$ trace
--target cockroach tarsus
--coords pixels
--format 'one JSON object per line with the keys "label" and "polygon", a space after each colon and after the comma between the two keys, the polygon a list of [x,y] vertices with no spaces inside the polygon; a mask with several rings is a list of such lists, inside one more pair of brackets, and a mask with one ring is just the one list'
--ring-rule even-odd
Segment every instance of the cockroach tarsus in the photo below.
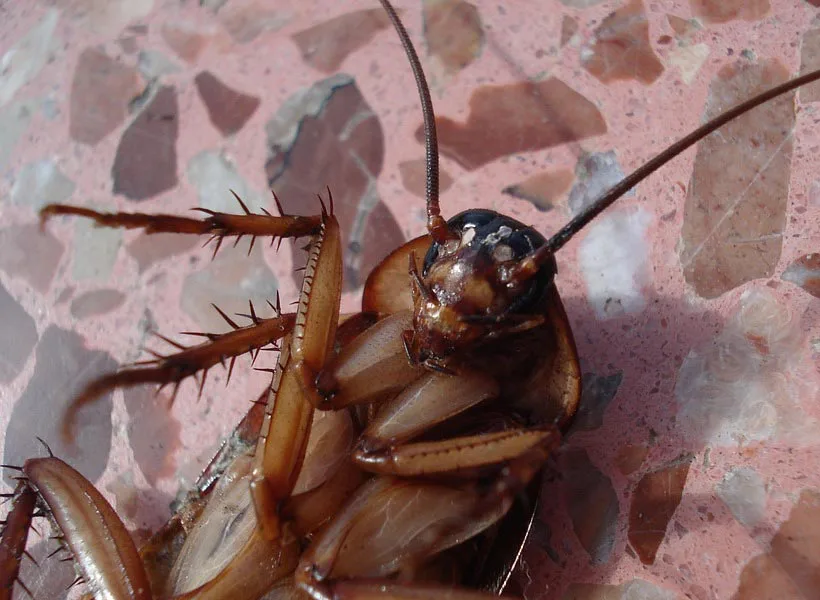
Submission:
{"label": "cockroach tarsus", "polygon": [[[201,371],[200,394],[209,368],[250,352],[256,361],[260,349],[273,345],[279,350],[270,385],[205,472],[183,508],[139,552],[108,502],[83,476],[57,457],[31,458],[23,465],[0,546],[0,600],[11,597],[36,506],[48,513],[94,597],[117,597],[280,598],[299,593],[318,600],[431,597],[446,590],[451,598],[467,600],[502,591],[533,518],[540,472],[578,408],[581,381],[577,350],[555,283],[555,253],[579,230],[646,176],[728,121],[770,99],[820,77],[820,70],[793,80],[736,107],[687,136],[634,172],[549,239],[515,219],[484,209],[467,210],[445,221],[438,202],[438,152],[432,101],[417,54],[391,4],[382,1],[409,58],[422,102],[427,154],[427,233],[395,250],[367,277],[360,314],[340,316],[342,239],[331,203],[313,218],[251,213],[237,195],[242,215],[206,210],[202,219],[166,215],[103,213],[75,206],[49,205],[40,212],[43,221],[58,215],[80,216],[103,226],[212,236],[216,253],[225,237],[312,238],[296,311],[284,313],[277,299],[273,318],[260,319],[251,303],[246,327],[221,314],[233,329],[226,334],[203,334],[205,342],[178,350],[92,381],[69,405],[62,432],[70,440],[75,412],[111,389],[149,383],[174,386]],[[483,568],[487,570],[480,592],[458,587]],[[500,546],[508,557],[500,569],[491,567]],[[530,506],[514,508],[517,496],[527,493]]]}

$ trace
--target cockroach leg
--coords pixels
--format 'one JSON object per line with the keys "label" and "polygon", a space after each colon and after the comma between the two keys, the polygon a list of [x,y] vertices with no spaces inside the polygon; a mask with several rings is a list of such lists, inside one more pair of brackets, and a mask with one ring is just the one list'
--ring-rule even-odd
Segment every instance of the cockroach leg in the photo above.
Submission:
{"label": "cockroach leg", "polygon": [[31,486],[46,505],[54,521],[62,531],[63,541],[73,556],[83,578],[94,596],[151,600],[151,588],[144,568],[130,535],[109,504],[90,482],[60,459],[50,457],[27,460],[23,468]]}
{"label": "cockroach leg", "polygon": [[6,519],[0,538],[0,600],[11,600],[15,582],[19,583],[28,593],[25,585],[19,578],[20,563],[24,554],[29,530],[36,506],[36,495],[26,480],[19,480],[11,499],[12,507]]}
{"label": "cockroach leg", "polygon": [[281,535],[280,508],[281,502],[290,497],[303,464],[318,394],[315,385],[315,374],[325,369],[334,347],[340,306],[342,275],[342,256],[340,230],[335,217],[325,215],[319,234],[313,240],[303,280],[292,336],[283,344],[274,375],[264,422],[258,444],[250,488],[259,526],[266,540],[275,540]]}
{"label": "cockroach leg", "polygon": [[[254,323],[246,327],[238,327],[230,318],[215,307],[235,330],[224,334],[198,334],[209,338],[208,342],[187,348],[162,337],[182,351],[176,354],[161,356],[91,382],[69,405],[64,416],[62,435],[67,444],[73,440],[72,423],[79,409],[112,389],[156,382],[161,386],[173,384],[175,394],[181,381],[201,371],[200,394],[209,368],[230,358],[229,375],[236,357],[246,352],[253,352],[278,340],[294,327],[296,315],[283,315],[280,310],[274,319],[258,319],[251,304],[249,317]],[[281,216],[273,216],[263,209],[264,214],[252,214],[238,195],[232,192],[245,214],[228,214],[201,208],[194,209],[209,215],[202,220],[171,215],[136,213],[102,213],[88,208],[56,204],[47,205],[40,211],[41,227],[53,216],[66,215],[87,218],[104,227],[144,229],[146,233],[169,233],[210,234],[215,242],[214,256],[226,237],[235,237],[237,242],[245,235],[251,236],[251,249],[257,236],[265,236],[280,240],[286,237],[312,236],[324,230],[326,220],[332,215],[333,201],[329,191],[330,215],[320,195],[321,214],[313,216],[295,216],[285,215],[278,200],[274,194]],[[324,367],[323,358],[320,365],[312,358],[314,349],[310,349],[296,366],[303,369],[303,375]],[[332,345],[335,322],[329,338]],[[297,336],[297,344],[303,343]]]}
{"label": "cockroach leg", "polygon": [[555,427],[541,426],[527,429],[518,429],[452,438],[431,442],[411,443],[374,450],[359,448],[353,454],[353,459],[360,468],[374,473],[407,477],[440,475],[445,474],[452,475],[463,472],[472,473],[479,469],[501,465],[520,456],[541,445],[556,446],[560,435]]}
{"label": "cockroach leg", "polygon": [[229,360],[229,376],[237,356],[247,353],[251,353],[276,342],[293,329],[296,318],[296,314],[279,314],[272,318],[263,319],[256,317],[254,323],[222,334],[204,334],[210,341],[189,347],[184,347],[161,336],[165,340],[182,350],[166,356],[157,355],[155,359],[141,362],[134,366],[93,380],[71,402],[64,413],[62,435],[70,443],[74,436],[72,427],[77,413],[83,407],[113,389],[152,383],[162,386],[174,384],[174,397],[179,385],[183,380],[199,372],[203,373],[199,386],[200,395],[210,368]]}
{"label": "cockroach leg", "polygon": [[42,229],[49,219],[55,216],[77,216],[93,220],[98,226],[115,228],[142,229],[147,233],[179,233],[201,235],[211,235],[207,243],[213,240],[215,244],[214,257],[226,237],[236,237],[236,243],[245,235],[252,237],[249,251],[257,237],[270,237],[274,240],[285,238],[295,238],[314,235],[319,231],[326,209],[322,202],[322,214],[313,216],[296,216],[283,214],[277,198],[281,216],[274,216],[262,209],[264,214],[252,214],[236,193],[232,192],[243,210],[244,214],[234,214],[218,212],[203,208],[191,209],[208,215],[202,219],[196,219],[174,215],[118,212],[112,213],[103,213],[83,207],[58,204],[49,204],[40,210],[40,223]]}
{"label": "cockroach leg", "polygon": [[[475,370],[465,370],[460,377],[452,377],[433,372],[429,372],[405,387],[399,394],[381,405],[377,416],[372,419],[360,437],[358,451],[371,452],[380,450],[403,443],[415,438],[432,427],[458,415],[482,402],[498,396],[500,388],[495,378],[488,374]],[[447,398],[447,402],[442,402],[441,398]]]}
{"label": "cockroach leg", "polygon": [[412,326],[412,314],[408,311],[399,311],[379,321],[343,348],[326,370],[316,377],[317,391],[320,396],[318,409],[338,409],[350,406],[379,402],[395,395],[424,373],[423,368],[408,361],[402,341],[402,332]]}
{"label": "cockroach leg", "polygon": [[378,598],[383,600],[434,597],[439,593],[455,598],[489,598],[489,594],[456,591],[452,587],[402,583],[382,580],[395,572],[409,577],[430,557],[484,530],[507,512],[517,494],[527,486],[543,465],[558,440],[554,438],[548,442],[539,444],[507,463],[501,471],[487,481],[478,480],[457,486],[450,486],[427,480],[386,477],[377,477],[361,487],[321,532],[301,558],[295,577],[298,586],[315,600],[325,600]]}

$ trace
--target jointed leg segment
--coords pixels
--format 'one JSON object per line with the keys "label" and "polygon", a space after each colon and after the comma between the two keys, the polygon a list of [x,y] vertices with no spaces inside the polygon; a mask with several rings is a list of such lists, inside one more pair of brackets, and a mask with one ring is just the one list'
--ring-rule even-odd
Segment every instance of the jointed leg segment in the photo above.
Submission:
{"label": "jointed leg segment", "polygon": [[[199,388],[200,395],[209,369],[229,359],[229,378],[237,357],[243,354],[257,352],[264,347],[275,343],[292,330],[295,320],[295,314],[281,314],[269,319],[257,318],[251,307],[254,323],[223,334],[198,334],[207,337],[209,341],[190,347],[185,347],[166,338],[161,338],[178,348],[179,352],[166,356],[156,355],[155,359],[142,362],[94,380],[68,405],[63,422],[63,436],[68,442],[74,438],[72,429],[75,415],[84,406],[114,389],[152,383],[162,386],[174,384],[174,397],[180,384],[186,378],[202,372]],[[222,313],[233,326],[232,321]]]}
{"label": "jointed leg segment", "polygon": [[251,481],[251,492],[260,528],[267,539],[274,540],[281,536],[281,526],[279,514],[281,503],[290,497],[302,466],[307,446],[314,410],[314,403],[310,400],[316,393],[312,375],[324,369],[331,356],[339,316],[342,276],[341,237],[338,223],[333,215],[324,218],[320,233],[314,238],[305,272],[292,336],[282,348],[271,388],[266,415],[256,453],[256,462]]}
{"label": "jointed leg segment", "polygon": [[[458,590],[446,585],[429,585],[403,582],[402,574],[410,576],[432,556],[482,531],[502,517],[544,464],[553,446],[548,443],[538,445],[511,461],[492,478],[451,486],[422,479],[378,477],[365,484],[334,517],[333,522],[321,532],[302,556],[295,577],[298,586],[315,600],[370,599],[393,600],[442,596],[459,600],[490,598],[489,594]],[[396,572],[400,573],[398,581],[390,576]]]}
{"label": "jointed leg segment", "polygon": [[[278,309],[276,317],[269,319],[258,319],[251,304],[249,317],[254,322],[250,326],[240,327],[215,307],[235,330],[224,334],[197,334],[208,338],[207,342],[191,347],[185,347],[162,337],[181,351],[167,356],[155,355],[155,359],[138,363],[132,367],[93,381],[69,406],[63,423],[63,438],[70,442],[73,437],[71,426],[74,417],[80,408],[113,389],[149,383],[174,386],[174,396],[182,380],[201,371],[200,395],[209,369],[215,365],[230,359],[229,377],[236,357],[246,352],[257,352],[266,345],[273,344],[297,325],[297,315],[283,315]],[[208,215],[203,220],[171,215],[136,213],[102,213],[88,208],[55,204],[48,205],[41,210],[41,226],[54,216],[67,215],[87,218],[104,227],[144,229],[146,233],[169,233],[210,234],[215,242],[214,256],[220,247],[225,237],[235,237],[237,242],[246,235],[251,237],[250,251],[257,236],[266,236],[280,240],[285,237],[312,236],[321,232],[329,215],[320,196],[321,214],[313,216],[295,216],[285,215],[277,197],[273,195],[281,216],[273,216],[262,208],[264,214],[252,214],[243,201],[232,191],[244,214],[228,214],[201,208],[194,209]],[[328,189],[331,215],[333,210],[333,200]]]}
{"label": "jointed leg segment", "polygon": [[[85,209],[52,205],[43,210],[44,219],[57,214],[83,215],[103,226],[144,228],[147,232],[168,231],[215,235],[218,245],[225,236],[313,236],[296,314],[260,320],[251,306],[252,326],[240,327],[225,317],[234,330],[224,334],[204,334],[206,342],[135,366],[95,382],[72,404],[71,412],[112,388],[149,382],[178,384],[183,378],[204,370],[224,361],[280,340],[280,353],[252,466],[236,483],[248,509],[235,519],[252,518],[253,525],[241,551],[196,593],[209,598],[232,580],[240,585],[247,570],[267,555],[281,567],[295,560],[294,536],[307,536],[329,518],[333,519],[304,556],[295,582],[313,598],[398,599],[423,597],[446,589],[401,583],[377,584],[372,580],[401,571],[410,573],[437,553],[483,531],[506,513],[518,492],[529,483],[559,438],[552,428],[511,429],[423,442],[412,441],[445,421],[499,394],[497,382],[485,374],[427,374],[393,405],[388,403],[371,422],[362,444],[339,473],[305,494],[293,497],[294,488],[302,470],[316,408],[346,410],[349,405],[381,402],[424,374],[423,368],[408,363],[399,333],[410,326],[409,314],[394,315],[369,329],[346,347],[344,356],[334,357],[342,281],[341,238],[337,220],[326,212],[316,217],[278,217],[251,214],[241,202],[245,216],[210,212],[204,220],[158,215],[114,213],[108,215]],[[384,534],[378,554],[365,552],[358,566],[355,552],[339,553],[343,544],[365,544],[377,530]],[[445,486],[418,477],[445,473],[470,476],[456,487]],[[335,510],[367,476],[366,471],[378,474],[355,494],[343,511]],[[486,596],[447,588],[452,598],[467,600]],[[96,555],[87,559],[86,569],[106,560]],[[321,387],[330,380],[333,396]]]}
{"label": "jointed leg segment", "polygon": [[[274,195],[281,216],[274,216],[264,209],[262,214],[252,214],[239,196],[232,192],[244,212],[240,215],[218,212],[203,208],[192,209],[208,216],[202,219],[196,219],[174,215],[118,212],[112,213],[102,213],[88,208],[68,205],[52,204],[45,206],[40,212],[41,228],[51,217],[63,215],[78,216],[93,220],[98,226],[115,228],[142,229],[147,233],[177,233],[201,235],[208,234],[212,236],[208,241],[216,240],[215,255],[225,237],[236,237],[236,243],[244,236],[251,236],[251,249],[256,238],[261,236],[275,239],[292,238],[314,235],[319,231],[326,208],[319,197],[323,214],[312,216],[299,216],[285,215],[278,200]],[[332,196],[330,196],[331,211],[332,213]]]}
{"label": "jointed leg segment", "polygon": [[0,537],[0,600],[11,600],[15,582],[19,583],[23,588],[31,596],[25,585],[19,578],[20,564],[25,551],[28,535],[35,509],[36,495],[25,479],[21,479],[11,497],[11,509],[3,524],[2,533]]}

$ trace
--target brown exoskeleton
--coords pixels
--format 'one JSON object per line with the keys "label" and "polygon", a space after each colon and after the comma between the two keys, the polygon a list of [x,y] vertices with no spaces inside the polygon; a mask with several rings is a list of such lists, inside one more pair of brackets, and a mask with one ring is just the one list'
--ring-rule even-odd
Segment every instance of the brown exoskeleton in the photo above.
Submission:
{"label": "brown exoskeleton", "polygon": [[[252,458],[232,447],[204,480],[202,495],[139,555],[112,509],[86,480],[56,458],[31,459],[22,467],[26,480],[20,484],[3,541],[10,550],[2,565],[9,591],[34,507],[34,492],[58,526],[94,596],[129,597],[189,596],[257,598],[275,588],[279,594],[302,593],[314,598],[351,598],[484,597],[452,586],[478,553],[458,554],[458,546],[493,527],[535,478],[577,408],[581,377],[572,334],[553,280],[556,272],[554,254],[572,235],[654,169],[734,116],[784,91],[820,77],[817,72],[773,91],[708,124],[633,174],[549,240],[518,221],[487,210],[470,210],[445,221],[438,207],[436,142],[432,106],[416,55],[389,4],[384,2],[408,50],[423,100],[428,152],[428,234],[397,249],[371,274],[365,287],[362,313],[340,323],[341,245],[332,207],[313,218],[208,212],[203,220],[158,215],[102,214],[87,209],[55,205],[44,208],[43,218],[69,214],[91,218],[100,225],[215,236],[216,247],[228,236],[312,237],[312,248],[296,312],[260,320],[251,308],[252,325],[210,338],[200,345],[94,381],[72,405],[74,411],[109,389],[145,383],[178,385],[185,378],[214,366],[277,341],[281,349],[264,415],[245,441],[259,440]],[[316,409],[333,411],[319,422]],[[70,437],[71,413],[64,422]],[[459,575],[447,578],[448,566]],[[307,451],[310,439],[318,451]]]}

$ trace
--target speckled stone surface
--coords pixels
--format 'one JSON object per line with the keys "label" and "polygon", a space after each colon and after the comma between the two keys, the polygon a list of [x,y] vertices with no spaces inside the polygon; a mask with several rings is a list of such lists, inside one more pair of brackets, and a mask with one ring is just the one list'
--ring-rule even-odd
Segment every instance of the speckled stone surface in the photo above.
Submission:
{"label": "speckled stone surface", "polygon": [[[5,464],[43,453],[35,435],[93,479],[139,540],[159,526],[267,381],[240,359],[229,386],[218,368],[211,373],[200,401],[193,382],[184,383],[173,407],[146,388],[114,393],[81,413],[77,449],[60,444],[57,423],[66,400],[88,378],[141,358],[142,347],[165,348],[149,331],[225,330],[209,303],[235,313],[281,294],[284,303],[295,299],[301,253],[289,245],[224,248],[214,262],[196,239],[94,228],[82,220],[56,219],[40,234],[36,211],[47,202],[68,202],[100,209],[187,214],[191,207],[238,211],[232,189],[254,210],[273,209],[272,186],[289,212],[307,214],[318,210],[316,195],[331,187],[346,239],[344,310],[354,310],[366,274],[387,252],[424,230],[421,117],[410,72],[395,35],[375,2],[217,0],[179,3],[168,0],[41,1],[0,3],[0,436]],[[561,251],[557,283],[577,338],[586,388],[580,416],[551,469],[533,535],[514,582],[528,600],[820,598],[820,184],[820,83],[742,118],[646,180]],[[609,186],[707,118],[760,90],[820,65],[819,3],[805,0],[522,0],[517,2],[397,1],[425,64],[441,126],[443,209],[447,216],[474,205],[503,211],[549,234]],[[25,564],[23,576],[38,600],[63,597],[74,574],[53,558],[37,569]],[[30,550],[38,559],[53,550],[55,543],[35,537]]]}

